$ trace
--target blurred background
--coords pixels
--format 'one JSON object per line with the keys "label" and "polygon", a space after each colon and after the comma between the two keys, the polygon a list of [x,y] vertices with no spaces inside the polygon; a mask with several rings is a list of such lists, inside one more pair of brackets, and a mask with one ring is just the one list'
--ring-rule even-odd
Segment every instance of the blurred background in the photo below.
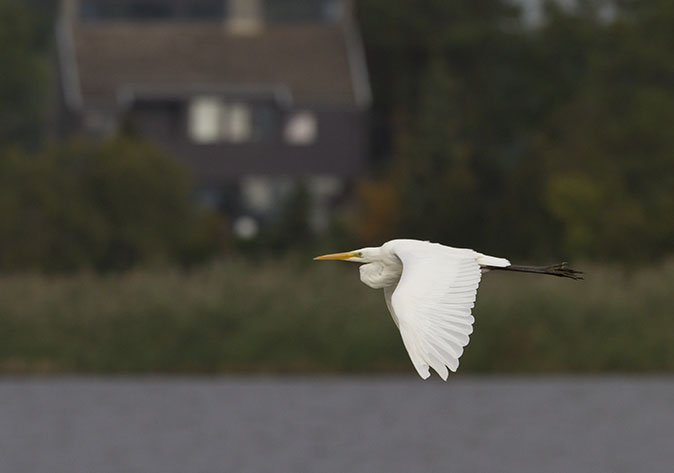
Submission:
{"label": "blurred background", "polygon": [[[626,382],[600,389],[596,405],[606,402],[605,391],[633,393],[612,405],[618,414],[645,394],[631,383],[647,372],[668,378],[674,367],[674,5],[667,0],[414,0],[0,0],[0,364],[1,384],[19,425],[35,410],[24,399],[99,398],[113,388],[152,405],[157,394],[215,402],[208,392],[249,399],[262,391],[293,402],[314,389],[374,400],[395,388],[428,398],[427,406],[458,394],[468,401],[502,388],[519,398],[513,376],[584,375],[580,384],[544,385],[550,392],[594,390],[590,375],[616,373]],[[490,274],[483,279],[475,311],[476,325],[453,390],[430,383],[421,388],[380,293],[361,285],[354,265],[311,262],[314,255],[380,244],[392,238],[426,239],[527,263],[544,264],[565,261],[587,273],[584,283],[514,274]],[[604,444],[607,453],[575,471],[626,471],[643,461],[603,462],[632,438]],[[63,471],[171,471],[171,463],[159,469],[142,464],[88,463],[63,463]],[[528,471],[525,463],[490,463],[477,455],[463,458],[471,471]],[[5,435],[29,450],[35,439],[51,446],[48,424],[59,432],[63,423],[35,423],[35,435]],[[437,468],[432,452],[420,463],[372,464],[363,471],[409,471],[415,465]],[[674,384],[657,379],[647,395],[667,406],[674,402]],[[217,376],[212,392],[204,380],[175,386],[157,375]],[[5,471],[40,471],[42,464],[16,459]],[[571,471],[563,451],[549,470],[532,467],[531,471]],[[649,471],[670,471],[662,455],[652,453]],[[287,471],[327,471],[319,468],[289,461]],[[126,378],[97,376],[142,374],[141,388]],[[189,462],[181,471],[217,471]],[[668,409],[653,412],[653,420],[672,418]],[[235,471],[261,471],[263,462],[247,470],[242,459]],[[498,373],[481,381],[461,375]],[[74,439],[89,437],[87,428],[75,429]],[[315,434],[312,429],[296,431],[296,439]],[[674,440],[670,429],[658,437]],[[255,372],[263,378],[238,378]]]}

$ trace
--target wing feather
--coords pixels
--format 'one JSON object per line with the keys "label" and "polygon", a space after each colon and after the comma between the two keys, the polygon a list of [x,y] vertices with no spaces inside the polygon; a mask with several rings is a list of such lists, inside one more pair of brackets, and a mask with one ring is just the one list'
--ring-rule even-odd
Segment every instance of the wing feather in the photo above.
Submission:
{"label": "wing feather", "polygon": [[403,342],[418,373],[425,379],[430,375],[429,366],[446,381],[450,370],[457,371],[460,358],[473,330],[474,318],[471,313],[482,273],[477,259],[484,256],[471,250],[460,250],[426,242],[406,241],[391,248],[401,262],[403,267],[400,280],[395,288],[385,293],[388,307],[400,330]]}

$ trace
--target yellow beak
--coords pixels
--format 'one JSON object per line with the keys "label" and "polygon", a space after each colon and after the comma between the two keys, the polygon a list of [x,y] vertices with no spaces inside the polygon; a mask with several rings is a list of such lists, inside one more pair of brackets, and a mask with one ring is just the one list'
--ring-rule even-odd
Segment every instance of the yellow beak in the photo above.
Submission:
{"label": "yellow beak", "polygon": [[345,252],[341,253],[329,254],[315,257],[314,260],[345,260],[355,256],[358,254],[355,252]]}

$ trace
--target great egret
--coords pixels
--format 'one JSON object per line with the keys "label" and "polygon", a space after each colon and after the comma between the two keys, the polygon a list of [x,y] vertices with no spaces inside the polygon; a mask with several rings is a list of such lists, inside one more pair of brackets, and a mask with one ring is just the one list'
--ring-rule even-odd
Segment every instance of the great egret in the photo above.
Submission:
{"label": "great egret", "polygon": [[454,248],[431,242],[407,239],[399,239],[386,242],[380,247],[370,247],[352,251],[318,256],[314,260],[340,260],[360,263],[360,280],[374,289],[384,289],[385,301],[393,319],[400,331],[404,345],[417,372],[424,380],[430,376],[429,367],[433,368],[444,381],[448,378],[448,369],[456,372],[464,347],[468,344],[474,318],[471,314],[482,273],[491,270],[504,270],[537,273],[582,280],[582,273],[567,267],[566,263],[542,267],[511,265],[507,259],[485,255],[470,249]]}

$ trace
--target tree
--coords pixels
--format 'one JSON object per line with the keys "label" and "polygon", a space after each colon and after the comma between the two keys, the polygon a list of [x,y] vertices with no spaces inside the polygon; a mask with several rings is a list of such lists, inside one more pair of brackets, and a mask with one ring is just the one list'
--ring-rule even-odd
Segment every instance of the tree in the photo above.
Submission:
{"label": "tree", "polygon": [[[583,0],[571,11],[546,1],[546,20],[537,28],[523,27],[507,2],[435,1],[389,3],[378,0],[361,0],[359,10],[372,73],[375,113],[379,131],[374,152],[387,157],[388,168],[382,166],[380,183],[369,183],[367,189],[384,189],[385,193],[364,192],[368,235],[392,234],[428,238],[456,245],[468,245],[518,258],[566,257],[579,256],[600,259],[646,261],[674,252],[674,136],[669,128],[674,118],[674,29],[674,5],[664,0],[649,2],[615,2],[614,17],[608,17],[605,0]],[[387,218],[372,218],[371,209],[387,209]],[[372,227],[377,221],[387,228],[384,232]]]}
{"label": "tree", "polygon": [[190,183],[182,167],[152,146],[134,140],[116,139],[99,143],[76,142],[59,145],[33,156],[17,151],[6,154],[0,161],[0,235],[0,270],[19,270],[73,271],[83,267],[106,271],[126,269],[140,263],[161,260],[191,262],[217,249],[217,228],[209,230],[209,217],[197,211],[190,197]]}
{"label": "tree", "polygon": [[571,101],[554,111],[544,129],[541,153],[548,165],[546,198],[549,211],[563,224],[564,236],[563,242],[568,251],[596,258],[624,259],[630,261],[646,261],[674,251],[674,136],[670,130],[674,117],[674,32],[671,27],[674,11],[671,2],[649,2],[629,10],[613,22],[595,30],[597,39],[588,59],[587,73]]}
{"label": "tree", "polygon": [[44,119],[46,90],[48,86],[49,68],[46,51],[46,38],[42,30],[40,21],[23,3],[13,0],[0,0],[0,72],[0,143],[0,147],[10,144],[19,144],[33,148],[39,143]]}
{"label": "tree", "polygon": [[[376,120],[385,120],[389,135],[388,145],[374,151],[391,155],[391,167],[384,179],[391,180],[400,194],[392,198],[398,205],[399,234],[443,241],[451,244],[478,246],[495,251],[512,247],[512,228],[500,228],[500,217],[505,214],[503,206],[508,188],[507,176],[516,172],[528,150],[527,142],[530,125],[540,118],[541,102],[529,94],[532,88],[531,67],[526,58],[532,47],[517,26],[517,10],[504,1],[475,2],[466,1],[384,2],[363,0],[360,9],[366,47],[372,70]],[[366,203],[363,208],[374,207]]]}

